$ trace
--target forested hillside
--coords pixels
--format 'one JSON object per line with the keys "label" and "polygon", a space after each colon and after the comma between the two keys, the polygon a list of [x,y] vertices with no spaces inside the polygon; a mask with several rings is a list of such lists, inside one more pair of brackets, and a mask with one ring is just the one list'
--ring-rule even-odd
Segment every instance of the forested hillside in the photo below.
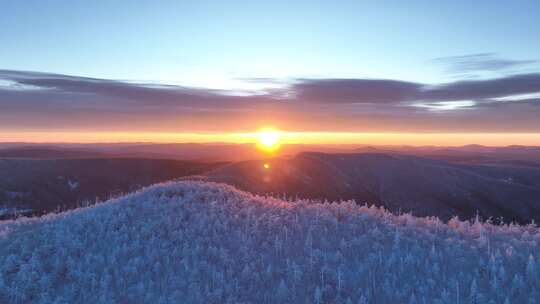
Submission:
{"label": "forested hillside", "polygon": [[[417,216],[436,216],[447,221],[457,215],[463,219],[473,219],[477,215],[485,219],[492,218],[496,220],[515,221],[524,224],[540,220],[540,167],[531,165],[489,164],[468,164],[408,155],[376,153],[327,153],[305,152],[290,158],[278,158],[261,161],[248,161],[232,163],[215,169],[206,173],[208,181],[223,182],[249,192],[262,194],[271,193],[289,196],[333,201],[353,199],[360,204],[368,203],[382,206],[393,212],[409,212]],[[263,163],[268,163],[269,168],[264,168]]]}
{"label": "forested hillside", "polygon": [[0,220],[14,218],[21,214],[28,215],[40,215],[54,211],[71,209],[90,204],[133,191],[152,184],[169,180],[180,177],[203,173],[220,165],[219,163],[209,163],[188,161],[156,159],[114,158],[75,159],[4,159],[0,158]]}
{"label": "forested hillside", "polygon": [[38,218],[0,222],[0,303],[443,303],[538,303],[540,286],[538,259],[540,232],[536,226],[498,225],[477,222],[463,222],[454,218],[446,224],[435,218],[418,218],[407,214],[394,215],[376,207],[359,206],[353,202],[330,204],[315,204],[308,201],[289,202],[271,198],[257,197],[220,184],[197,182],[180,182],[159,184],[102,204]]}

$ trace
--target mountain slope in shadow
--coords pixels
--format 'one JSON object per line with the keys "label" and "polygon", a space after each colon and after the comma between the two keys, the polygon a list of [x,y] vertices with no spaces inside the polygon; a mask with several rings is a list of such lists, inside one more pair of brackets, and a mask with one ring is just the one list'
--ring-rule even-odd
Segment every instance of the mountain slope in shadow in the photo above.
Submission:
{"label": "mountain slope in shadow", "polygon": [[[382,205],[395,212],[409,212],[421,216],[436,216],[447,219],[454,215],[458,215],[463,218],[471,218],[478,214],[485,218],[502,218],[506,221],[513,220],[520,222],[527,222],[540,219],[540,170],[534,167],[494,165],[477,165],[457,164],[444,161],[406,155],[395,155],[375,153],[343,154],[332,154],[305,152],[291,158],[280,158],[258,161],[249,161],[239,162],[210,171],[206,176],[207,180],[228,183],[253,193],[333,200],[342,199],[353,199],[360,204],[369,204]],[[264,167],[265,162],[269,168]]]}
{"label": "mountain slope in shadow", "polygon": [[220,163],[205,163],[201,162],[153,159],[123,159],[119,158],[73,159],[0,159],[0,219],[10,218],[19,215],[37,215],[60,209],[71,209],[82,205],[100,201],[156,183],[180,177],[203,173],[220,165]]}

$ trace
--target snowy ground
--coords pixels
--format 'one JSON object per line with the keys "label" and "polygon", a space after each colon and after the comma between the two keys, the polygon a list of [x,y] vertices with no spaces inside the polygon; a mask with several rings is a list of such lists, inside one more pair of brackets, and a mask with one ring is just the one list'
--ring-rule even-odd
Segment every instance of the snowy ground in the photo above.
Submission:
{"label": "snowy ground", "polygon": [[11,207],[4,205],[0,204],[0,217],[4,216],[13,215],[23,215],[28,214],[32,212],[32,209],[26,208],[26,209]]}
{"label": "snowy ground", "polygon": [[539,303],[540,277],[538,259],[540,232],[535,226],[494,226],[489,224],[461,222],[454,218],[447,225],[434,218],[416,218],[409,215],[394,216],[380,209],[356,206],[352,201],[336,204],[312,204],[306,201],[287,202],[276,199],[256,197],[223,185],[198,182],[160,184],[118,199],[98,205],[40,218],[0,222],[0,303]]}

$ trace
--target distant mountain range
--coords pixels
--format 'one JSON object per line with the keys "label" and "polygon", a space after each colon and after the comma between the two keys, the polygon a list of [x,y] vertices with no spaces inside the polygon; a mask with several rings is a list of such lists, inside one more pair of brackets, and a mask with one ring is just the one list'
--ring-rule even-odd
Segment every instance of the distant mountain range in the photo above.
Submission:
{"label": "distant mountain range", "polygon": [[[115,143],[81,144],[47,144],[25,143],[0,143],[0,158],[26,158],[41,159],[64,158],[141,158],[209,161],[239,161],[261,158],[261,152],[252,144],[212,143],[167,143],[163,144],[149,143]],[[302,152],[345,153],[365,153],[413,155],[456,162],[477,163],[509,162],[540,166],[540,147],[526,146],[491,147],[476,145],[470,145],[454,147],[424,146],[399,146],[391,145],[381,146],[359,145],[315,145],[293,144],[282,146],[275,156],[292,156]]]}
{"label": "distant mountain range", "polygon": [[291,158],[279,158],[256,161],[247,161],[234,163],[212,170],[203,178],[211,181],[224,182],[254,193],[280,195],[295,197],[335,200],[340,199],[354,199],[357,203],[381,205],[395,212],[410,212],[419,216],[436,216],[447,219],[456,214],[464,218],[473,218],[477,213],[484,218],[503,218],[507,221],[529,222],[533,220],[540,221],[540,168],[514,165],[474,165],[400,154],[363,153],[353,154],[331,154],[306,152]]}
{"label": "distant mountain range", "polygon": [[[153,144],[149,143],[113,144],[26,144],[22,143],[4,144],[0,143],[0,158],[58,159],[95,158],[132,158],[163,159],[184,160],[208,162],[236,161],[261,158],[261,153],[254,144],[208,143]],[[340,152],[351,152],[357,146],[297,145],[285,145],[280,151],[280,155],[293,155],[303,151]]]}
{"label": "distant mountain range", "polygon": [[[458,147],[360,146],[340,145],[327,146],[297,145],[284,146],[279,157],[265,157],[251,145],[243,144],[89,144],[0,144],[0,219],[12,217],[16,214],[39,214],[57,209],[69,209],[85,203],[91,203],[161,181],[176,179],[199,179],[227,183],[254,193],[324,200],[354,199],[358,204],[373,204],[385,207],[394,212],[410,212],[419,216],[437,216],[445,220],[455,215],[468,220],[476,216],[526,223],[532,220],[540,221],[540,148],[519,146],[499,147],[488,147],[473,145]],[[310,149],[319,152],[301,152]]]}

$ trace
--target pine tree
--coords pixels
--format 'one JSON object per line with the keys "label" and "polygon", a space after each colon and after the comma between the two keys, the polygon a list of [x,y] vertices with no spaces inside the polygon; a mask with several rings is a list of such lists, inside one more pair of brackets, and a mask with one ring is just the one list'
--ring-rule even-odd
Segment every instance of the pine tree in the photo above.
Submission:
{"label": "pine tree", "polygon": [[358,304],[368,304],[368,302],[365,296],[363,295],[361,295],[357,303]]}
{"label": "pine tree", "polygon": [[469,294],[468,303],[472,304],[476,304],[478,303],[477,292],[477,286],[476,279],[473,279],[472,283],[471,284]]}
{"label": "pine tree", "polygon": [[323,297],[321,289],[317,286],[315,290],[314,297],[314,302],[317,304],[323,304],[322,295]]}
{"label": "pine tree", "polygon": [[453,301],[451,301],[451,296],[450,292],[447,291],[449,290],[443,289],[440,296],[440,300],[441,304],[449,304]]}
{"label": "pine tree", "polygon": [[313,267],[313,239],[311,231],[311,230],[312,229],[308,230],[307,236],[305,242],[305,246],[304,246],[307,253],[309,255],[310,267]]}
{"label": "pine tree", "polygon": [[534,285],[536,282],[536,278],[537,274],[536,265],[534,258],[532,255],[529,255],[529,256],[526,267],[526,277],[528,282],[534,286]]}
{"label": "pine tree", "polygon": [[283,279],[280,282],[280,283],[277,290],[277,296],[278,300],[283,301],[287,300],[288,294],[289,296],[289,291]]}

